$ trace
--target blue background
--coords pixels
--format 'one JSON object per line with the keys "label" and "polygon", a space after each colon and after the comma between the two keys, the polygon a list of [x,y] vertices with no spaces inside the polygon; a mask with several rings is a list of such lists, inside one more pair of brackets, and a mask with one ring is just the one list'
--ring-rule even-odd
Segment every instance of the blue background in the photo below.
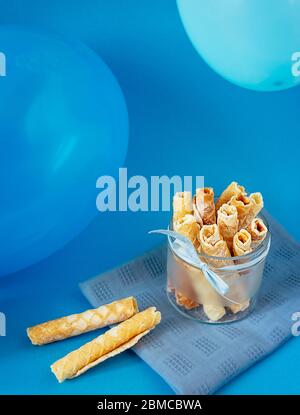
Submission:
{"label": "blue background", "polygon": [[[127,101],[130,123],[130,140],[126,163],[129,175],[204,175],[206,185],[213,185],[217,194],[232,180],[237,180],[251,191],[262,191],[266,207],[289,231],[296,239],[300,240],[297,212],[300,200],[299,185],[299,118],[300,88],[276,93],[261,93],[242,89],[227,82],[213,72],[200,58],[186,36],[174,1],[129,0],[81,1],[54,0],[21,2],[0,0],[0,24],[17,23],[56,32],[67,38],[83,40],[101,55],[118,79]],[[100,394],[125,393],[172,393],[170,389],[160,377],[130,351],[106,362],[86,375],[72,381],[59,385],[49,370],[49,365],[64,354],[94,337],[95,333],[39,348],[30,345],[25,332],[26,327],[45,320],[85,309],[88,305],[77,287],[79,282],[130,259],[157,244],[159,238],[147,235],[147,230],[167,225],[168,212],[138,213],[99,213],[94,222],[74,240],[54,255],[30,268],[0,279],[0,309],[7,315],[7,337],[0,337],[0,393],[96,393]],[[296,337],[271,356],[232,381],[218,392],[224,394],[261,393],[300,393],[299,341]],[[205,330],[204,326],[199,325],[199,330]]]}

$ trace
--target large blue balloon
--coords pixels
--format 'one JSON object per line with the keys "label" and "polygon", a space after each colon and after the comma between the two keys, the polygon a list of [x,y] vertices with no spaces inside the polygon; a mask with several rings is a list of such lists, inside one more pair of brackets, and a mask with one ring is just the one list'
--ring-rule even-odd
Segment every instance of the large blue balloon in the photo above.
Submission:
{"label": "large blue balloon", "polygon": [[20,269],[47,256],[62,246],[86,226],[96,213],[96,180],[99,175],[115,175],[125,159],[128,140],[128,118],[125,102],[119,86],[109,69],[97,55],[83,45],[71,45],[60,40],[14,27],[0,27],[0,50],[6,58],[1,60],[2,76],[6,67],[6,75],[0,78],[0,276]]}
{"label": "large blue balloon", "polygon": [[217,72],[230,81],[241,86],[252,89],[269,91],[285,89],[299,84],[300,76],[294,76],[291,69],[293,64],[292,55],[300,50],[300,0],[209,0],[205,1],[193,0],[177,0],[179,11],[186,30],[194,46],[210,66]]}

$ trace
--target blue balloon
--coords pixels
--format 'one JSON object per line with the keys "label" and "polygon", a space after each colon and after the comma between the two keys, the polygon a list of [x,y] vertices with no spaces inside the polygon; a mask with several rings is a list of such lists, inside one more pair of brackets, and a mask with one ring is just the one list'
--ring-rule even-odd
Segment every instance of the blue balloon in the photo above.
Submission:
{"label": "blue balloon", "polygon": [[116,175],[126,156],[128,140],[128,116],[125,102],[118,83],[104,62],[93,52],[83,45],[71,43],[16,27],[0,27],[0,101],[0,276],[30,265],[54,252],[81,231],[97,213],[95,201],[97,196],[96,181],[99,175]]}
{"label": "blue balloon", "polygon": [[[186,30],[194,46],[208,64],[217,72],[228,80],[240,86],[251,89],[265,91],[280,90],[289,88],[298,85],[300,81],[299,62],[299,57],[292,55],[300,50],[300,0],[210,0],[206,1],[192,0],[177,0],[180,15]],[[292,64],[297,65],[296,72],[292,73]]]}

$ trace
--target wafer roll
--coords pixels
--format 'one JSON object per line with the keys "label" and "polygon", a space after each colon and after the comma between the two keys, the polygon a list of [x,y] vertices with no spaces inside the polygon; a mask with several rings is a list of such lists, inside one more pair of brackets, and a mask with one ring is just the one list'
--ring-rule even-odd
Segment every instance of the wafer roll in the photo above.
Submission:
{"label": "wafer roll", "polygon": [[246,194],[245,189],[243,186],[239,186],[237,182],[233,182],[224,190],[216,203],[216,211],[218,211],[221,206],[225,203],[228,203],[233,196],[237,197]]}
{"label": "wafer roll", "polygon": [[263,200],[262,194],[259,192],[254,193],[250,194],[249,198],[251,202],[251,208],[248,214],[244,219],[243,228],[246,228],[259,213],[262,209],[264,205]]}
{"label": "wafer roll", "polygon": [[201,229],[203,225],[203,221],[200,213],[197,206],[196,200],[196,196],[194,196],[193,199],[193,214],[196,220],[199,225],[200,229]]}
{"label": "wafer roll", "polygon": [[203,305],[203,309],[208,318],[212,321],[217,321],[222,318],[225,314],[225,309],[223,306],[222,298],[214,289],[207,280],[204,275],[202,271],[197,268],[193,267],[188,264],[184,263],[183,266],[185,270],[182,274],[182,278],[184,278],[185,285],[189,285],[189,287],[185,287],[185,295],[188,291],[193,293],[185,298],[190,301],[181,300],[186,303],[184,304],[190,306],[190,309],[198,306],[201,304]]}
{"label": "wafer roll", "polygon": [[228,203],[229,204],[235,206],[237,210],[239,223],[239,229],[240,229],[244,228],[246,223],[249,221],[249,217],[251,216],[252,208],[252,200],[246,196],[242,195],[240,196],[233,196]]}
{"label": "wafer roll", "polygon": [[28,336],[34,345],[42,345],[71,337],[100,328],[123,321],[131,317],[138,312],[138,308],[137,303],[134,297],[128,297],[99,307],[95,309],[91,309],[78,314],[74,314],[69,316],[46,322],[27,329]]}
{"label": "wafer roll", "polygon": [[242,229],[234,235],[233,242],[233,251],[235,256],[241,256],[249,253],[252,251],[251,246],[251,235],[247,230],[243,229]]}
{"label": "wafer roll", "polygon": [[216,223],[216,219],[214,199],[214,192],[212,188],[207,187],[205,188],[198,188],[196,191],[196,205],[197,211],[202,220],[203,224],[214,224]]}
{"label": "wafer roll", "polygon": [[205,313],[209,318],[212,321],[218,321],[224,316],[226,312],[224,307],[221,305],[217,306],[215,303],[215,301],[211,301],[204,304],[203,305],[203,309]]}
{"label": "wafer roll", "polygon": [[[200,247],[201,251],[205,254],[210,256],[225,257],[230,257],[231,255],[228,247],[225,240],[223,240],[219,232],[219,227],[215,224],[211,225],[204,225],[200,231],[199,235]],[[205,280],[205,295],[203,301],[203,307],[204,311],[209,318],[213,321],[217,321],[221,319],[226,313],[225,308],[223,304],[223,298],[213,289],[203,275],[203,277]],[[218,260],[209,259],[209,264],[213,266],[218,267],[226,265],[226,262],[224,263]]]}
{"label": "wafer roll", "polygon": [[219,229],[220,234],[226,242],[229,249],[232,250],[233,240],[234,236],[238,230],[238,216],[236,207],[232,205],[224,204],[220,207],[217,213],[218,219],[217,217],[217,222]]}
{"label": "wafer roll", "polygon": [[265,238],[267,234],[268,230],[262,219],[258,218],[254,218],[251,223],[248,225],[247,230],[250,233],[252,242],[251,245],[252,250],[254,250]]}
{"label": "wafer roll", "polygon": [[173,223],[173,230],[185,236],[197,247],[199,246],[198,238],[197,238],[200,228],[200,227],[195,218],[193,215],[188,214]]}
{"label": "wafer roll", "polygon": [[[249,253],[252,251],[251,244],[251,235],[247,230],[243,229],[235,234],[233,241],[233,251],[235,256],[241,256]],[[245,310],[249,305],[249,299],[238,304],[234,303],[230,304],[230,308],[233,313],[236,313]],[[242,283],[241,285],[233,288],[234,292],[239,288],[240,294],[237,292],[233,293],[234,298],[239,298],[245,288]]]}
{"label": "wafer roll", "polygon": [[139,339],[145,335],[159,323],[161,318],[160,312],[156,311],[156,307],[151,307],[137,314],[127,320],[112,328],[103,334],[57,361],[50,367],[59,382],[63,382],[64,380],[76,377],[105,360],[120,353],[136,344]]}
{"label": "wafer roll", "polygon": [[242,311],[246,310],[249,306],[251,301],[247,300],[240,304],[238,304],[232,303],[230,306],[230,310],[235,314]]}
{"label": "wafer roll", "polygon": [[206,315],[210,320],[215,321],[221,318],[224,314],[225,310],[222,306],[222,299],[209,283],[201,270],[197,267],[191,265],[174,254],[168,266],[168,278],[171,284],[175,289],[176,302],[180,305],[188,309],[189,309],[199,306],[200,304],[204,305],[212,303],[213,307],[207,309]]}
{"label": "wafer roll", "polygon": [[189,310],[195,308],[199,306],[199,303],[187,297],[183,294],[177,290],[176,289],[175,294],[177,304]]}
{"label": "wafer roll", "polygon": [[[211,225],[204,225],[199,234],[199,238],[201,250],[201,252],[205,253],[206,255],[220,257],[230,257],[231,255],[229,249],[225,240],[223,240],[220,234],[218,226],[215,224]],[[209,262],[212,266],[220,267],[228,265],[225,261],[225,263],[221,262],[223,261],[210,259]]]}
{"label": "wafer roll", "polygon": [[191,192],[185,191],[183,192],[178,192],[174,195],[173,200],[173,222],[174,222],[182,218],[187,214],[192,214],[192,196]]}
{"label": "wafer roll", "polygon": [[[211,227],[203,227],[199,234],[201,239],[200,244],[203,251],[208,255],[224,257],[231,257],[230,252],[225,241],[221,239],[221,237],[218,231],[217,225],[211,225]],[[240,304],[236,304],[231,302],[226,302],[228,306],[232,312],[236,313],[247,308],[250,302],[247,301]],[[210,259],[209,263],[216,267],[228,266],[230,264],[228,260],[224,261]],[[205,311],[213,309],[217,316],[220,310],[220,308],[216,309],[214,303],[208,302],[208,307],[204,308]],[[227,296],[229,298],[236,298],[235,286],[232,286]],[[234,273],[230,276],[232,281],[240,276],[238,273]],[[222,301],[222,304],[224,304],[224,300],[220,297]]]}

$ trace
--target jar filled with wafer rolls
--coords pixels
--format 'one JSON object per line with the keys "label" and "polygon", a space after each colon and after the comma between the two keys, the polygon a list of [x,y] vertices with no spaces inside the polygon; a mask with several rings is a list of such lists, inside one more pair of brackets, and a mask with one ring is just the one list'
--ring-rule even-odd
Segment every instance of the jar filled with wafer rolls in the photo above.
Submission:
{"label": "jar filled with wafer rolls", "polygon": [[[194,196],[189,192],[176,193],[173,200],[173,214],[169,229],[181,234],[191,241],[197,254],[197,261],[186,252],[171,235],[168,239],[167,282],[167,295],[173,306],[181,313],[190,318],[207,323],[227,323],[239,320],[249,315],[255,306],[262,280],[265,262],[270,246],[270,236],[268,223],[262,211],[263,205],[263,199],[261,193],[253,193],[248,195],[243,187],[233,181],[217,199],[212,188],[202,188],[197,190]],[[208,269],[224,282],[227,288],[225,292],[219,290],[211,282],[203,269]]]}

